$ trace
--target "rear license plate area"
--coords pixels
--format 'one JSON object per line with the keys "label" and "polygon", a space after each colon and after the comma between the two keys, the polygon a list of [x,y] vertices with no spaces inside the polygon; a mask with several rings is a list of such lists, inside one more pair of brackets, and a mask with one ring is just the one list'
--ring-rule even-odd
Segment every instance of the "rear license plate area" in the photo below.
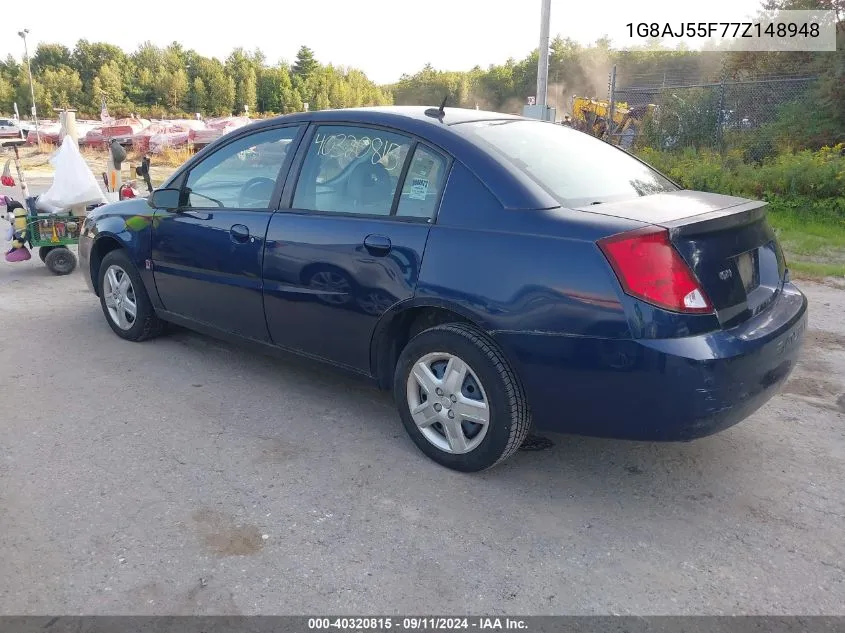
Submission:
{"label": "rear license plate area", "polygon": [[736,258],[736,267],[743,285],[747,294],[759,287],[760,283],[759,253],[757,249],[744,253],[740,255]]}

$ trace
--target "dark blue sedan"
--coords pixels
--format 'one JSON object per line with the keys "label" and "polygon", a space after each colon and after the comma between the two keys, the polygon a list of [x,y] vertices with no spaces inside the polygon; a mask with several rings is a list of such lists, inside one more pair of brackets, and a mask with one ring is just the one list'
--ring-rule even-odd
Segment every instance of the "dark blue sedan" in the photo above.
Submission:
{"label": "dark blue sedan", "polygon": [[644,440],[689,440],[725,429],[749,416],[777,392],[796,363],[807,319],[807,298],[792,284],[764,202],[684,190],[628,153],[568,127],[501,114],[448,108],[388,107],[302,113],[259,122],[228,134],[194,156],[147,199],[128,200],[99,207],[86,220],[78,248],[87,283],[100,300],[107,323],[122,338],[137,342],[161,334],[169,322],[271,351],[288,350],[358,373],[393,391],[402,422],[421,451],[440,464],[461,471],[478,471],[502,462],[522,445],[530,429]]}

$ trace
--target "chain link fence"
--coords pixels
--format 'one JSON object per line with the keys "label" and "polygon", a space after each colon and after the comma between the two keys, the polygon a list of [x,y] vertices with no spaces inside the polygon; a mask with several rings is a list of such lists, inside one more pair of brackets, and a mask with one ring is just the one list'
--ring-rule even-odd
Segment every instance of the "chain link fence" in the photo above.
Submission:
{"label": "chain link fence", "polygon": [[756,159],[771,154],[793,126],[800,126],[807,113],[814,108],[812,97],[816,78],[807,76],[762,77],[740,80],[725,80],[708,83],[685,82],[676,77],[676,83],[667,83],[666,78],[638,83],[624,81],[613,73],[610,80],[610,118],[603,133],[606,139],[628,149],[647,146],[657,149],[682,149],[687,147],[720,151],[739,147]]}

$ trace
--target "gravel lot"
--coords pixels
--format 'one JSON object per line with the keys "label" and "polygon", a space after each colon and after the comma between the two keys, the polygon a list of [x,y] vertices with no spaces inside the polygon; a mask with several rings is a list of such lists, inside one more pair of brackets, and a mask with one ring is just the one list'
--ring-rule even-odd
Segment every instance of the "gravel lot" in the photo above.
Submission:
{"label": "gravel lot", "polygon": [[6,404],[0,427],[0,614],[232,614],[407,613],[608,614],[842,614],[845,606],[845,291],[802,282],[811,300],[811,326],[802,361],[784,391],[748,421],[721,434],[689,444],[649,444],[554,436],[555,447],[539,453],[522,452],[503,466],[474,477],[450,472],[425,459],[408,440],[388,397],[356,381],[303,361],[267,359],[184,330],[145,344],[124,343],[111,332],[78,270],[68,278],[52,276],[37,258],[21,265],[0,264],[0,312],[6,340],[0,374]]}

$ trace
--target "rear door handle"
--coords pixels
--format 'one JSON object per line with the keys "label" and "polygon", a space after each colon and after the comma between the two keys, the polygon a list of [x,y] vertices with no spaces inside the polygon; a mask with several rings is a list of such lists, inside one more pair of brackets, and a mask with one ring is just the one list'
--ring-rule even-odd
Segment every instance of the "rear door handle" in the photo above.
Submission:
{"label": "rear door handle", "polygon": [[242,224],[234,224],[230,229],[230,236],[233,242],[238,243],[244,243],[250,240],[250,236],[248,227]]}
{"label": "rear door handle", "polygon": [[373,234],[366,237],[364,241],[364,246],[372,255],[383,256],[389,253],[392,247],[392,243],[388,237],[381,235]]}

